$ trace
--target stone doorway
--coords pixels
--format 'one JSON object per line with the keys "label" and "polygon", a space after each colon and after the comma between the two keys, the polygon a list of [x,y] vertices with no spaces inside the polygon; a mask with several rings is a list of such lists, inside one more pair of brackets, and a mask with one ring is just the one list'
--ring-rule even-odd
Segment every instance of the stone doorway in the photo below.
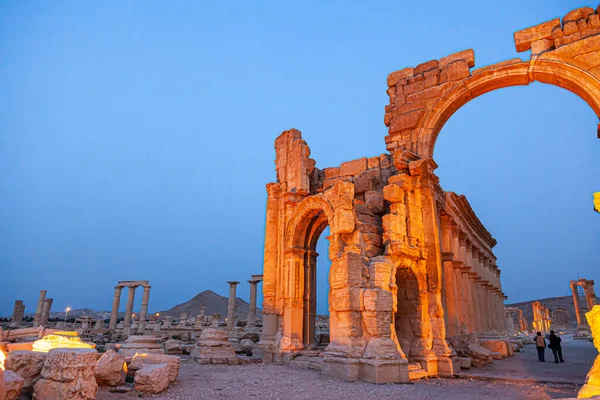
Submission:
{"label": "stone doorway", "polygon": [[319,254],[317,252],[317,244],[323,232],[328,225],[326,216],[323,211],[318,211],[310,220],[306,233],[304,264],[304,284],[303,307],[303,345],[305,349],[315,349],[318,345],[316,334],[317,300],[317,263]]}
{"label": "stone doorway", "polygon": [[411,351],[416,337],[421,336],[420,329],[420,325],[419,310],[422,306],[420,297],[418,280],[414,273],[409,269],[399,268],[396,273],[397,297],[397,310],[395,316],[395,330],[399,343],[405,354],[407,359],[411,362]]}

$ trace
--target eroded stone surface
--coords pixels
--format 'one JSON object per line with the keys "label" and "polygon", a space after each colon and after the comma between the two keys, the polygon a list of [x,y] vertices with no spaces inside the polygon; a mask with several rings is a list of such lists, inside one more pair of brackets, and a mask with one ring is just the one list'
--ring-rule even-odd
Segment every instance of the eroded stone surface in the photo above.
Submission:
{"label": "eroded stone surface", "polygon": [[69,400],[73,399],[82,400],[94,399],[98,387],[94,376],[94,372],[96,364],[96,351],[92,349],[53,349],[48,354],[45,360],[41,373],[42,378],[35,384],[34,389],[33,398],[37,400]]}
{"label": "eroded stone surface", "polygon": [[154,394],[159,393],[168,387],[170,381],[169,378],[169,368],[167,364],[148,364],[136,371],[134,381],[134,389],[143,393]]}
{"label": "eroded stone surface", "polygon": [[169,374],[168,374],[170,383],[171,382],[175,381],[179,373],[181,359],[177,356],[168,355],[148,354],[137,354],[129,365],[129,370],[136,371],[142,368],[146,365],[162,364],[166,364],[168,366]]}
{"label": "eroded stone surface", "polygon": [[4,384],[6,392],[5,396],[5,400],[13,400],[18,398],[21,392],[25,382],[25,380],[14,372],[9,370],[4,372]]}
{"label": "eroded stone surface", "polygon": [[35,384],[41,377],[41,373],[46,357],[46,353],[21,350],[22,351],[14,351],[9,353],[6,362],[6,369],[14,371],[17,374],[24,379],[24,385],[22,389],[24,393],[31,393]]}
{"label": "eroded stone surface", "polygon": [[126,374],[124,369],[125,361],[124,357],[118,354],[113,350],[109,350],[104,353],[97,363],[95,371],[95,377],[96,381],[99,386],[116,386],[124,383]]}

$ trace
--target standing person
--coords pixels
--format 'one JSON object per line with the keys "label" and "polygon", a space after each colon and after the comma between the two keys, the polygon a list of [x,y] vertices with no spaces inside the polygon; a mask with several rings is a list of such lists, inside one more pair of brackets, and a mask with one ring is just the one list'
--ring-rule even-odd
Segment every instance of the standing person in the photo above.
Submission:
{"label": "standing person", "polygon": [[564,360],[562,356],[562,352],[561,343],[562,339],[559,336],[558,337],[552,329],[550,332],[549,340],[549,344],[548,347],[552,350],[553,356],[554,354],[555,363],[564,362]]}
{"label": "standing person", "polygon": [[545,352],[546,344],[545,339],[542,335],[538,330],[535,340],[536,347],[538,354],[538,361],[543,362],[545,362]]}

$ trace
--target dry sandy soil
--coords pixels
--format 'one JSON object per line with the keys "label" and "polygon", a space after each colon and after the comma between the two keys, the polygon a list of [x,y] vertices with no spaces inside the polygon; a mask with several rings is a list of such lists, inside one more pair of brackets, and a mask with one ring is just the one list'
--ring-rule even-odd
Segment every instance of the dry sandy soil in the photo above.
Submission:
{"label": "dry sandy soil", "polygon": [[[201,365],[191,360],[182,363],[179,379],[164,392],[158,395],[145,395],[144,398],[172,400],[211,399],[329,399],[411,399],[428,400],[461,399],[468,400],[497,399],[546,399],[576,397],[578,385],[565,385],[508,383],[463,379],[437,379],[423,380],[413,384],[378,385],[358,382],[351,383],[323,376],[317,371],[295,369],[287,366],[255,364],[240,366]],[[105,389],[99,389],[97,400],[128,400],[143,397],[135,392],[131,392],[124,394],[110,393]]]}
{"label": "dry sandy soil", "polygon": [[444,400],[525,399],[538,400],[576,397],[577,392],[598,353],[590,341],[574,341],[565,335],[562,342],[565,363],[554,364],[550,350],[546,352],[546,363],[538,363],[535,346],[529,345],[521,352],[505,360],[496,360],[492,366],[464,371],[464,373],[478,379],[435,379],[423,380],[410,384],[377,385],[359,382],[350,383],[322,375],[319,371],[295,369],[289,366],[256,364],[240,366],[199,365],[195,361],[182,359],[180,374],[177,381],[161,394],[144,396],[133,391],[125,394],[111,393],[104,388],[99,390],[97,400],[130,400],[139,397],[168,400],[215,399],[305,399],[309,400],[392,399]]}

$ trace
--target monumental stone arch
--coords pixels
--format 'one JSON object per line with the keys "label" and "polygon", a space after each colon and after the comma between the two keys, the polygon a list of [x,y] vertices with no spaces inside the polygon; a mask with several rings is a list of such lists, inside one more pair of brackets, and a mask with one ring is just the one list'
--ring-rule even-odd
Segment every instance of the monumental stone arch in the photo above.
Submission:
{"label": "monumental stone arch", "polygon": [[329,225],[329,256],[331,260],[329,279],[330,343],[324,351],[323,372],[349,380],[362,380],[376,383],[403,382],[423,376],[452,376],[460,366],[459,357],[471,357],[475,365],[484,365],[491,361],[489,349],[505,356],[513,352],[507,333],[500,273],[493,250],[497,242],[477,217],[465,196],[443,190],[434,172],[437,166],[432,157],[436,139],[444,124],[454,112],[473,98],[496,89],[538,81],[562,87],[580,96],[600,115],[600,20],[597,10],[582,7],[559,18],[514,33],[517,51],[531,50],[530,60],[514,59],[475,70],[474,51],[467,50],[392,73],[388,78],[390,104],[386,106],[384,122],[390,128],[385,139],[389,154],[345,162],[338,167],[318,169],[299,130],[284,131],[275,141],[277,181],[268,185],[264,255],[263,308],[263,330],[260,343],[264,362],[288,362],[311,347],[314,339],[316,243],[323,230]]}

